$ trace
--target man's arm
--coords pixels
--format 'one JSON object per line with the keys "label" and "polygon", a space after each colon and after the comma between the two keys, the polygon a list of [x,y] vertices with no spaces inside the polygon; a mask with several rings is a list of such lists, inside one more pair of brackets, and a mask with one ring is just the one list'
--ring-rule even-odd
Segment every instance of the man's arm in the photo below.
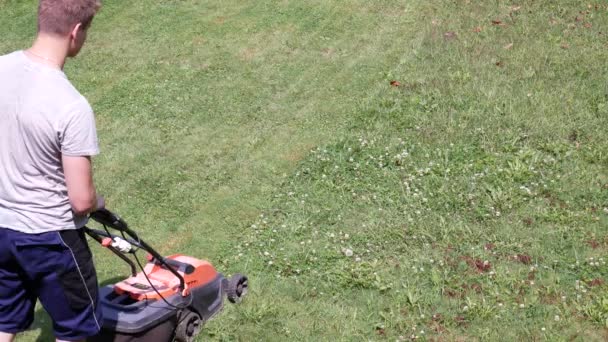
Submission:
{"label": "man's arm", "polygon": [[76,215],[83,216],[97,209],[100,209],[104,207],[103,198],[97,196],[93,181],[92,170],[92,165],[90,157],[86,156],[79,156],[77,157],[62,155],[62,161],[69,199],[72,209]]}

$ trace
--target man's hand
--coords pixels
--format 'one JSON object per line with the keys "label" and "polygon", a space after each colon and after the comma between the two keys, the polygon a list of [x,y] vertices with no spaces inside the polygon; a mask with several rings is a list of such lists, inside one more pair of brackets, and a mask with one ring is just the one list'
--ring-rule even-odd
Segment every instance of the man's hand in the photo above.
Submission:
{"label": "man's hand", "polygon": [[62,155],[62,159],[63,169],[69,198],[72,209],[76,215],[83,216],[97,209],[97,205],[106,205],[102,197],[100,202],[97,197],[93,181],[91,158],[86,156],[76,157]]}

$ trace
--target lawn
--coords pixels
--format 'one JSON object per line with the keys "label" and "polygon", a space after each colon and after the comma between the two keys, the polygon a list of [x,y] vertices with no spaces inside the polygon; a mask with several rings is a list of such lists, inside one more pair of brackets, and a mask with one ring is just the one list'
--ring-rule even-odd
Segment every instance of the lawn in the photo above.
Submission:
{"label": "lawn", "polygon": [[[107,0],[93,27],[82,55],[67,65],[65,72],[95,108],[102,154],[94,160],[98,190],[107,196],[108,205],[164,253],[179,252],[210,260],[222,273],[247,273],[252,287],[247,299],[238,306],[230,306],[206,325],[199,340],[234,341],[388,341],[416,339],[433,341],[530,340],[602,341],[608,339],[608,154],[608,6],[604,2],[546,1],[301,1]],[[35,32],[35,2],[0,0],[0,54],[28,46]],[[93,247],[102,284],[129,271],[101,248]],[[18,341],[51,339],[48,318],[40,313],[36,325]]]}

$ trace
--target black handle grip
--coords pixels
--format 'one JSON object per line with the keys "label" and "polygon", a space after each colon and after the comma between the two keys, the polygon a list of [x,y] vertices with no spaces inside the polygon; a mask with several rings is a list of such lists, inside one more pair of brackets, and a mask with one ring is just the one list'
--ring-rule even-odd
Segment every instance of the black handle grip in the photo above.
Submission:
{"label": "black handle grip", "polygon": [[89,214],[91,218],[99,223],[121,231],[128,231],[128,224],[117,215],[106,209],[100,209]]}
{"label": "black handle grip", "polygon": [[[194,272],[195,269],[193,265],[176,260],[172,259],[164,258],[164,262],[168,265],[177,269],[183,268],[183,272],[186,274],[190,274]],[[163,265],[155,259],[154,259],[154,263]]]}

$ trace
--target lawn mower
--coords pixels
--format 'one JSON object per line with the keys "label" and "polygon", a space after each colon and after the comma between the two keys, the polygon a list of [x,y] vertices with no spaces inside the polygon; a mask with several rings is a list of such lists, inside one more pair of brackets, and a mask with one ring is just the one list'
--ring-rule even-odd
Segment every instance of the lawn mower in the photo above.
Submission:
{"label": "lawn mower", "polygon": [[[99,289],[100,304],[103,312],[102,330],[99,335],[89,339],[89,341],[142,342],[163,342],[167,341],[188,342],[193,341],[202,328],[203,324],[222,309],[225,295],[231,303],[238,303],[248,290],[248,280],[244,275],[236,274],[229,279],[218,273],[209,262],[178,254],[163,257],[128,227],[127,223],[118,216],[105,208],[90,214],[90,218],[103,226],[105,230],[84,228],[88,235],[115,254],[130,266],[131,276],[115,284],[104,286]],[[135,253],[140,249],[147,252],[147,262],[144,267]],[[109,229],[116,230],[118,234],[111,233]],[[134,260],[142,271],[138,272]],[[133,258],[126,256],[132,254]]]}

